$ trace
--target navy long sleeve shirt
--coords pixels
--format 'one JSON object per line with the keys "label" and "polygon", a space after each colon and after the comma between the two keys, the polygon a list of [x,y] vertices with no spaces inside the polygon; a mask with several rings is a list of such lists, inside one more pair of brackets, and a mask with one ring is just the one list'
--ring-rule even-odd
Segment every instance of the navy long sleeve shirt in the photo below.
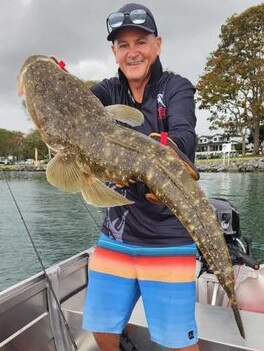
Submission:
{"label": "navy long sleeve shirt", "polygon": [[[137,103],[131,95],[127,80],[119,69],[119,77],[107,79],[91,87],[92,92],[100,99],[104,106],[115,104],[125,104],[137,108],[144,114],[145,120],[143,124],[134,128],[145,135],[155,132],[167,131],[169,136],[190,159],[194,162],[195,147],[196,143],[195,130],[196,123],[194,97],[195,89],[187,79],[170,72],[164,71],[158,57],[152,68],[150,79],[145,89],[142,103]],[[187,244],[193,241],[186,229],[169,209],[162,204],[155,205],[146,200],[145,195],[148,190],[142,182],[122,189],[116,189],[114,184],[108,185],[135,202],[131,205],[109,208],[104,221],[102,232],[115,240],[137,245],[164,246],[170,246]]]}

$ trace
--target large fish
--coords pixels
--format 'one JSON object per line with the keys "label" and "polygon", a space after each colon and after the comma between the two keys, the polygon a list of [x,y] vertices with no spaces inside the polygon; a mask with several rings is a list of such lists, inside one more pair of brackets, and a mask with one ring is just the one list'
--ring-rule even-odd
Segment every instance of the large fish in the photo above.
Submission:
{"label": "large fish", "polygon": [[139,180],[144,182],[155,196],[165,204],[179,219],[186,228],[198,246],[230,299],[236,321],[242,337],[245,337],[243,326],[235,295],[233,270],[229,254],[222,231],[210,203],[196,181],[192,178],[187,170],[184,162],[167,148],[156,141],[132,129],[116,123],[118,120],[134,126],[143,123],[143,118],[140,112],[127,106],[119,105],[104,107],[83,82],[59,67],[55,58],[38,55],[29,57],[21,68],[18,81],[18,89],[20,93],[24,93],[27,108],[31,117],[39,131],[42,138],[56,154],[47,166],[47,178],[50,183],[64,190],[72,192],[81,192],[87,202],[93,205],[106,207],[131,204],[132,202],[104,184],[108,181],[127,185],[131,179],[135,181]]}

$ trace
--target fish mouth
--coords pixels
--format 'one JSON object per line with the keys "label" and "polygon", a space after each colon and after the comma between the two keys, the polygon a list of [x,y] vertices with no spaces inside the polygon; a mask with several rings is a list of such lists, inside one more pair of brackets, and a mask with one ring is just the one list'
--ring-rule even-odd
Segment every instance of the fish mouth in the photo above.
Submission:
{"label": "fish mouth", "polygon": [[21,68],[23,69],[21,70],[18,77],[17,88],[16,90],[19,97],[23,96],[24,95],[25,95],[24,77],[24,75],[26,72],[28,68],[28,65]]}
{"label": "fish mouth", "polygon": [[24,76],[30,66],[31,65],[38,61],[46,61],[51,62],[56,65],[58,65],[58,58],[57,58],[54,56],[47,56],[37,55],[33,55],[26,61],[19,74],[18,78],[17,89],[17,93],[19,97],[25,95],[24,78]]}
{"label": "fish mouth", "polygon": [[22,97],[25,93],[23,78],[23,77],[21,74],[18,79],[17,88],[16,90],[19,97]]}

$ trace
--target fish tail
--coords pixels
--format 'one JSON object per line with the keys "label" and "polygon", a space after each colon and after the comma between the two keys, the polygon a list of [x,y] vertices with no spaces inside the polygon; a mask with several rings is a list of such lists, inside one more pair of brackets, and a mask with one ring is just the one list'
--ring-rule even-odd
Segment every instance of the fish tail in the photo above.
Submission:
{"label": "fish tail", "polygon": [[233,300],[231,304],[232,306],[233,311],[236,322],[241,336],[245,339],[246,338],[243,324],[239,308],[238,307],[237,301],[235,301]]}
{"label": "fish tail", "polygon": [[243,338],[245,339],[245,333],[242,319],[239,307],[238,306],[235,290],[234,284],[233,273],[232,276],[230,271],[225,272],[225,274],[221,275],[220,273],[216,271],[215,274],[216,275],[218,280],[228,297],[231,305],[236,322],[237,326],[242,337]]}
{"label": "fish tail", "polygon": [[245,339],[245,333],[242,320],[235,295],[233,269],[229,253],[222,230],[216,217],[215,213],[206,196],[197,184],[197,182],[191,178],[185,167],[176,160],[173,162],[166,162],[166,156],[157,162],[155,172],[151,172],[156,176],[148,178],[149,183],[149,187],[158,198],[171,209],[188,231],[202,252],[228,296],[230,300],[236,322],[241,336]]}

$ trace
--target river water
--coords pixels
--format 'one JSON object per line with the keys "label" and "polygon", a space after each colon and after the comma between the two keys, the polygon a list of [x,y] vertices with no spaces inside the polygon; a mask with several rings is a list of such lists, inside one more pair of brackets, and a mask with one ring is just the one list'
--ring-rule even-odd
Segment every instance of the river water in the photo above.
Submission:
{"label": "river water", "polygon": [[[17,173],[5,172],[5,177],[12,191],[27,226],[31,234],[37,249],[45,267],[49,266],[86,249],[95,243],[103,216],[103,210],[85,205],[78,195],[65,193],[47,183],[44,173],[25,172]],[[253,255],[260,263],[264,263],[264,205],[263,201],[264,189],[264,173],[201,173],[200,185],[209,197],[221,197],[230,200],[240,215],[242,234],[253,234]],[[21,217],[17,210],[7,185],[0,174],[0,291],[42,270],[29,239]]]}

